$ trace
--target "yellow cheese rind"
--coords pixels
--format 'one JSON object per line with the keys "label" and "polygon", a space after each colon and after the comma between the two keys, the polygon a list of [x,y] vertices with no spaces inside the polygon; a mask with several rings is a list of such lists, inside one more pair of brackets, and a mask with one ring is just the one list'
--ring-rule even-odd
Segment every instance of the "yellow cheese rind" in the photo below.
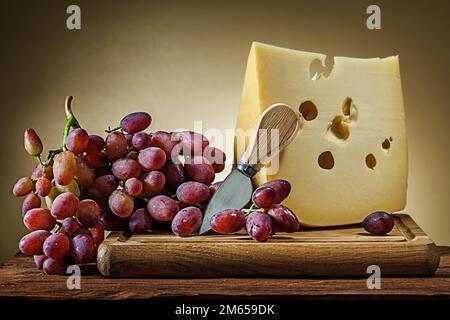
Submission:
{"label": "yellow cheese rind", "polygon": [[[275,175],[268,175],[264,169],[254,178],[257,185],[279,177],[288,180],[293,184],[291,194],[283,203],[293,210],[304,226],[332,226],[359,223],[371,212],[381,210],[391,212],[403,210],[406,202],[407,174],[408,169],[404,111],[398,57],[363,59],[336,57],[330,77],[321,77],[317,80],[311,80],[310,65],[316,59],[324,64],[326,56],[322,54],[303,52],[253,42],[248,60],[237,128],[247,130],[255,127],[262,112],[273,103],[284,103],[297,110],[302,102],[310,100],[317,106],[318,114],[314,120],[305,122],[301,132],[280,156],[280,169]],[[340,139],[328,129],[335,118],[338,123],[341,118],[349,133],[348,139]],[[334,159],[334,167],[328,170],[320,167],[318,163],[319,154],[330,150]],[[355,118],[343,115],[343,104],[349,96],[355,107]],[[372,169],[366,166],[366,157],[370,153],[376,158],[376,166]],[[389,139],[390,149],[383,149],[382,143]]]}

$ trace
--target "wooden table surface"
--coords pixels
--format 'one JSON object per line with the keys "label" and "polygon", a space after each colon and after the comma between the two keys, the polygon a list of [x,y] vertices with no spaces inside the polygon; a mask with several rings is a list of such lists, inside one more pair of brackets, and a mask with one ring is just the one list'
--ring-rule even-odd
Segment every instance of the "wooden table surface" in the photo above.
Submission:
{"label": "wooden table surface", "polygon": [[128,278],[106,278],[99,275],[94,266],[87,270],[83,271],[80,290],[68,290],[66,284],[67,276],[49,276],[36,269],[32,258],[20,256],[13,257],[4,263],[0,269],[0,298],[37,299],[97,299],[106,300],[131,298],[138,299],[184,297],[197,298],[208,298],[212,297],[223,298],[233,297],[250,298],[261,297],[306,298],[391,298],[396,297],[443,298],[450,299],[450,247],[440,247],[441,255],[441,262],[435,276],[422,278],[382,278],[381,284],[382,290],[368,290],[366,286],[366,279],[331,278],[327,279],[310,278],[306,279],[292,278],[210,278],[204,279],[194,278],[166,278],[150,279]]}

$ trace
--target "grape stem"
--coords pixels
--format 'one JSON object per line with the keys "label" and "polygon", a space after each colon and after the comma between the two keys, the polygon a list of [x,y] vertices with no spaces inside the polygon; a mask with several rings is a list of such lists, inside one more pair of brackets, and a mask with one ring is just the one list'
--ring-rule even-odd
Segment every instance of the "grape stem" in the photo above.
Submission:
{"label": "grape stem", "polygon": [[240,211],[244,212],[245,215],[248,216],[252,213],[255,212],[263,212],[264,214],[265,210],[266,209],[261,208],[257,208],[255,204],[252,204],[250,208],[248,209],[243,209]]}
{"label": "grape stem", "polygon": [[65,107],[66,118],[66,122],[64,127],[63,140],[63,144],[62,148],[64,151],[67,150],[66,145],[66,140],[68,135],[71,128],[79,128],[81,127],[78,121],[74,115],[72,111],[72,109],[71,105],[73,100],[73,96],[66,96],[64,105]]}

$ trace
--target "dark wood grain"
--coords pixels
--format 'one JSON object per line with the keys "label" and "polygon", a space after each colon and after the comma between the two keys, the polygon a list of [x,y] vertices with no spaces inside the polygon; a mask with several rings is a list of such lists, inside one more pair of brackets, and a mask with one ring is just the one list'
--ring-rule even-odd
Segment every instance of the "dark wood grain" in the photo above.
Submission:
{"label": "dark wood grain", "polygon": [[262,278],[220,278],[200,279],[196,278],[174,279],[163,278],[153,279],[141,279],[111,278],[103,277],[89,268],[81,280],[81,290],[68,290],[66,286],[67,276],[47,276],[35,268],[32,258],[20,256],[12,258],[2,265],[0,269],[0,298],[67,299],[89,299],[112,300],[129,298],[134,299],[139,299],[184,297],[197,298],[220,297],[264,297],[313,298],[344,298],[371,297],[375,298],[390,297],[419,297],[450,298],[450,247],[440,247],[441,256],[440,265],[434,277],[382,278],[382,290],[367,290],[365,279],[330,278],[326,279]]}

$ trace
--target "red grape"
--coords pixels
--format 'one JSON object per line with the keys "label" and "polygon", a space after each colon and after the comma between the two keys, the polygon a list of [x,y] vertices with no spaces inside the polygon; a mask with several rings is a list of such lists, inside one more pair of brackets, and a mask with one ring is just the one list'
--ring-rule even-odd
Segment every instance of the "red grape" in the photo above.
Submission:
{"label": "red grape", "polygon": [[93,184],[95,176],[94,177],[94,172],[90,167],[87,161],[82,158],[78,157],[76,157],[77,167],[77,169],[74,177],[76,181],[81,188],[87,189]]}
{"label": "red grape", "polygon": [[133,198],[124,190],[120,189],[113,192],[109,197],[109,206],[112,212],[118,216],[124,218],[130,216],[133,211],[134,203]]}
{"label": "red grape", "polygon": [[106,211],[102,213],[99,223],[105,230],[112,231],[124,231],[128,229],[128,219],[126,218],[121,218],[109,211]]}
{"label": "red grape", "polygon": [[141,172],[141,168],[139,164],[139,163],[132,159],[125,158],[117,160],[112,164],[112,174],[120,180],[125,181],[131,178],[139,176]]}
{"label": "red grape", "polygon": [[275,227],[276,231],[285,232],[289,232],[289,233],[298,231],[300,227],[300,224],[295,214],[288,208],[282,205],[274,204],[268,211],[268,215],[271,217],[273,226]]}
{"label": "red grape", "polygon": [[102,151],[105,146],[105,142],[103,138],[97,135],[89,135],[87,148],[86,148],[85,152],[87,153],[98,154]]}
{"label": "red grape", "polygon": [[134,150],[130,151],[126,156],[126,158],[132,159],[136,161],[138,160],[139,152]]}
{"label": "red grape", "polygon": [[275,202],[276,195],[275,190],[270,187],[265,186],[261,186],[256,189],[253,193],[252,198],[253,203],[259,208],[268,208],[272,206]]}
{"label": "red grape", "polygon": [[43,269],[46,274],[51,275],[61,275],[66,273],[67,264],[65,260],[63,259],[57,259],[47,258],[43,263]]}
{"label": "red grape", "polygon": [[99,218],[100,220],[101,210],[98,204],[93,200],[89,199],[85,199],[79,203],[78,208],[76,214],[77,219],[81,225],[87,228],[91,228],[98,224]]}
{"label": "red grape", "polygon": [[184,167],[182,164],[168,163],[163,169],[163,171],[166,177],[168,183],[172,188],[176,189],[180,185],[183,183],[188,181],[188,178],[184,169]]}
{"label": "red grape", "polygon": [[172,220],[179,210],[179,208],[175,200],[167,196],[163,195],[158,195],[150,199],[148,203],[147,208],[151,216],[155,219],[159,221],[168,221]]}
{"label": "red grape", "polygon": [[47,256],[43,255],[34,255],[33,258],[36,266],[39,270],[43,269],[43,264],[46,259],[47,259]]}
{"label": "red grape", "polygon": [[108,161],[103,155],[95,153],[87,153],[83,155],[82,158],[88,163],[89,167],[94,169],[99,166],[101,165],[108,164]]}
{"label": "red grape", "polygon": [[134,135],[132,139],[132,146],[138,150],[141,150],[146,148],[150,146],[150,142],[151,140],[148,134],[144,132],[139,132],[135,134]]}
{"label": "red grape", "polygon": [[35,230],[26,235],[22,237],[19,243],[19,248],[22,253],[26,255],[43,255],[43,244],[46,238],[52,234],[46,230]]}
{"label": "red grape", "polygon": [[374,235],[380,236],[388,234],[392,230],[394,226],[394,220],[392,216],[388,213],[380,211],[371,214],[366,217],[363,221],[363,226],[366,231]]}
{"label": "red grape", "polygon": [[22,205],[22,213],[23,215],[30,210],[35,208],[39,208],[41,205],[41,201],[40,197],[32,193],[29,193],[24,199]]}
{"label": "red grape", "polygon": [[36,156],[42,153],[43,149],[43,145],[41,140],[33,128],[27,128],[29,129],[25,130],[24,137],[24,146],[28,154],[32,156]]}
{"label": "red grape", "polygon": [[132,141],[134,134],[128,133],[126,134],[125,135],[125,139],[126,137],[128,147],[133,147]]}
{"label": "red grape", "polygon": [[71,151],[75,154],[77,155],[81,154],[86,151],[87,148],[89,143],[89,136],[87,132],[83,129],[81,128],[76,128],[69,133],[66,140],[66,145],[67,149]]}
{"label": "red grape", "polygon": [[219,212],[214,215],[210,221],[210,225],[213,231],[221,234],[225,234],[234,233],[242,229],[246,223],[246,218],[245,214],[241,211],[236,209],[226,209]]}
{"label": "red grape", "polygon": [[50,180],[44,177],[41,177],[36,181],[35,188],[39,196],[43,197],[47,196],[50,192],[52,187]]}
{"label": "red grape", "polygon": [[91,232],[88,228],[81,226],[80,225],[74,233],[73,233],[71,237],[73,238],[79,235],[85,235],[93,239],[93,236]]}
{"label": "red grape", "polygon": [[22,196],[24,196],[28,194],[34,190],[34,184],[32,180],[28,177],[23,177],[18,179],[13,188],[13,195],[17,197]]}
{"label": "red grape", "polygon": [[246,229],[248,233],[253,239],[257,241],[262,242],[266,241],[273,233],[273,228],[271,219],[269,215],[265,213],[257,212],[253,212],[247,217],[246,222]]}
{"label": "red grape", "polygon": [[127,153],[128,148],[128,144],[126,139],[123,133],[115,131],[116,132],[113,132],[109,133],[106,139],[106,154],[109,160],[114,161],[125,156]]}
{"label": "red grape", "polygon": [[120,126],[125,132],[130,133],[136,133],[144,130],[151,125],[151,117],[148,113],[142,112],[135,112],[129,114],[122,119],[120,123]]}
{"label": "red grape", "polygon": [[46,238],[43,245],[43,249],[44,253],[47,257],[55,259],[59,259],[65,256],[69,252],[70,248],[70,244],[69,240],[65,234],[61,233],[55,233]]}
{"label": "red grape", "polygon": [[104,238],[104,229],[102,225],[99,224],[94,227],[89,229],[89,230],[91,233],[95,244],[97,248],[103,242]]}
{"label": "red grape", "polygon": [[172,231],[175,235],[182,236],[188,236],[192,235],[197,232],[201,225],[202,221],[202,212],[196,207],[186,207],[178,212],[172,221],[171,225]]}
{"label": "red grape", "polygon": [[56,219],[53,217],[48,209],[40,208],[35,208],[26,212],[23,219],[24,224],[28,229],[32,231],[37,230],[46,230],[51,231],[54,227],[56,223]]}
{"label": "red grape", "polygon": [[[45,168],[45,171],[39,163],[35,168],[31,176],[31,179],[36,180],[41,177],[44,176],[48,179],[51,180],[53,179],[53,167],[50,165]],[[42,173],[46,172],[45,173],[45,174]]]}
{"label": "red grape", "polygon": [[215,177],[215,173],[214,169],[208,160],[201,156],[194,156],[186,160],[185,167],[188,176],[194,181],[200,182],[209,185],[214,181]]}
{"label": "red grape", "polygon": [[71,256],[76,264],[82,264],[94,262],[96,258],[96,249],[95,244],[93,238],[86,235],[80,234],[82,235],[78,235],[72,239],[72,244],[70,252]]}
{"label": "red grape", "polygon": [[92,185],[89,189],[89,194],[94,195],[92,196],[100,198],[104,197],[108,197],[114,190],[116,190],[119,185],[119,182],[117,178],[112,175],[104,175],[95,179],[93,184]]}
{"label": "red grape", "polygon": [[51,211],[52,216],[59,220],[72,216],[76,213],[79,204],[79,200],[77,196],[70,192],[64,192],[56,197],[52,204]]}
{"label": "red grape", "polygon": [[172,155],[172,151],[174,148],[179,142],[179,141],[174,135],[164,131],[156,131],[152,136],[150,145],[154,147],[157,147],[163,150],[166,154],[166,159],[171,160],[172,160],[172,157],[177,158],[179,154],[180,153]]}
{"label": "red grape", "polygon": [[276,194],[275,198],[274,203],[278,204],[282,202],[289,194],[291,189],[291,187],[290,183],[286,180],[281,179],[277,179],[265,183],[261,186],[268,187],[270,187],[275,190],[275,194]]}
{"label": "red grape", "polygon": [[183,131],[174,133],[175,139],[180,141],[179,147],[181,148],[181,153],[185,155],[196,156],[200,156],[203,154],[203,150],[209,145],[208,139],[203,135],[199,133],[191,131]]}
{"label": "red grape", "polygon": [[221,150],[217,148],[208,146],[204,149],[203,153],[203,157],[207,159],[211,164],[215,172],[218,173],[224,170],[225,167],[226,157],[225,153]]}
{"label": "red grape", "polygon": [[56,155],[54,159],[53,168],[54,177],[56,182],[61,185],[66,185],[70,183],[74,177],[77,170],[77,164],[75,155],[70,151],[66,151]]}
{"label": "red grape", "polygon": [[132,196],[136,196],[140,195],[143,189],[143,187],[142,182],[138,179],[133,177],[125,181],[125,190]]}
{"label": "red grape", "polygon": [[162,168],[166,161],[166,156],[165,152],[161,149],[156,147],[150,147],[143,150],[141,150],[138,156],[138,161],[142,168],[146,171],[150,171],[157,170],[161,168]]}
{"label": "red grape", "polygon": [[215,193],[219,188],[221,185],[223,181],[219,181],[214,183],[209,186],[209,195],[208,200],[212,198]]}
{"label": "red grape", "polygon": [[141,208],[136,210],[135,210],[130,217],[129,222],[129,227],[130,231],[134,234],[141,234],[145,233],[150,229],[152,224],[152,220],[146,208]]}
{"label": "red grape", "polygon": [[72,217],[68,217],[64,219],[63,219],[61,223],[62,225],[62,229],[66,232],[71,236],[72,235],[76,232],[79,227],[79,225],[76,219]]}
{"label": "red grape", "polygon": [[165,176],[159,171],[153,171],[146,173],[139,178],[142,183],[143,187],[142,191],[141,196],[145,198],[149,198],[158,193],[162,190],[165,184]]}
{"label": "red grape", "polygon": [[202,202],[208,199],[209,195],[209,190],[208,186],[204,184],[199,182],[190,181],[184,183],[179,186],[176,192],[178,199],[184,203],[190,205]]}

